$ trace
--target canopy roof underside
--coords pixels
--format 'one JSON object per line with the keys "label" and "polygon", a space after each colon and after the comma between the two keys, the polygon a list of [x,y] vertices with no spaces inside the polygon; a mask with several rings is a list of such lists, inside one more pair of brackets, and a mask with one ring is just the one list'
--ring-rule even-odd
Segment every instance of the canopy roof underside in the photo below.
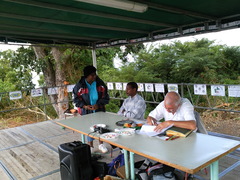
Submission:
{"label": "canopy roof underside", "polygon": [[232,28],[236,28],[240,26],[240,0],[204,0],[200,1],[192,0],[187,0],[183,1],[175,0],[168,1],[164,0],[133,0],[136,2],[142,3],[148,6],[148,10],[142,13],[134,12],[76,1],[77,0],[2,0],[0,3],[0,41],[6,43],[13,42],[20,43],[43,44],[72,44],[91,47],[104,47],[116,45],[152,41],[190,35],[207,32],[218,31]]}

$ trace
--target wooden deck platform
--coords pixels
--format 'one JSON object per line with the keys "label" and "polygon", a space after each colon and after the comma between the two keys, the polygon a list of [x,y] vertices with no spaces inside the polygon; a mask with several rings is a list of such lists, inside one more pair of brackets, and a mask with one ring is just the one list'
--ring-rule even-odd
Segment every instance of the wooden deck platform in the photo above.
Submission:
{"label": "wooden deck platform", "polygon": [[[0,131],[0,180],[60,180],[59,159],[57,147],[63,143],[81,139],[78,133],[65,129],[51,121],[47,121],[38,123],[26,125],[14,128],[5,129]],[[220,180],[240,180],[240,151],[239,149],[219,160],[220,168]],[[202,171],[194,175],[194,179],[210,179],[209,174],[207,176],[204,171]],[[110,152],[109,152],[101,156],[103,157],[102,161],[111,162]],[[116,149],[113,154],[113,157],[116,157],[120,149]],[[135,160],[137,161],[143,157],[141,157],[136,155]],[[109,145],[106,146],[110,149]]]}

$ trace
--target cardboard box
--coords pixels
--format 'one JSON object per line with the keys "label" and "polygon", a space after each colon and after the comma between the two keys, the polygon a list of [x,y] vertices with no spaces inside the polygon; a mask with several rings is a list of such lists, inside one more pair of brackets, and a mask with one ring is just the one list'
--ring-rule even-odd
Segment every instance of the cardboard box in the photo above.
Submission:
{"label": "cardboard box", "polygon": [[116,171],[117,175],[123,179],[126,179],[125,168],[125,166],[122,166],[116,169],[118,170]]}
{"label": "cardboard box", "polygon": [[104,180],[121,180],[121,178],[108,175],[104,177]]}

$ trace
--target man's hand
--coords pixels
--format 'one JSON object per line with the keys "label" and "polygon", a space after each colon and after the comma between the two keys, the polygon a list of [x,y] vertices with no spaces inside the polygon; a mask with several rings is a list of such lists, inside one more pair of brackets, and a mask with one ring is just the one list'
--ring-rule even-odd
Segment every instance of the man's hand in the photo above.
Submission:
{"label": "man's hand", "polygon": [[172,124],[168,121],[164,121],[166,122],[163,122],[157,125],[155,129],[154,130],[154,131],[159,132],[163,129],[171,125]]}
{"label": "man's hand", "polygon": [[158,125],[156,119],[155,119],[152,117],[148,116],[147,119],[147,124],[152,125],[158,126],[156,125]]}
{"label": "man's hand", "polygon": [[96,104],[92,106],[93,110],[97,110],[99,108],[97,104]]}
{"label": "man's hand", "polygon": [[94,108],[90,105],[84,105],[83,108],[87,110],[94,110],[91,108]]}
{"label": "man's hand", "polygon": [[83,108],[87,110],[97,110],[99,108],[97,104],[93,105],[84,105]]}

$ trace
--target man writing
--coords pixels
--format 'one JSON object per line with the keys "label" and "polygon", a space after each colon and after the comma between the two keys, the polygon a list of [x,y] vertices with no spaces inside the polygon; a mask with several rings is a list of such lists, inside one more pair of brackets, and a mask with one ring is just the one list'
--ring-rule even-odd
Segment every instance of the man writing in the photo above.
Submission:
{"label": "man writing", "polygon": [[146,105],[145,101],[141,96],[137,94],[138,86],[135,82],[129,82],[126,87],[126,93],[129,97],[126,99],[124,101],[120,109],[117,114],[120,115],[122,115],[126,117],[136,119],[140,119],[140,120],[144,119],[145,109],[146,111]]}
{"label": "man writing", "polygon": [[[183,128],[195,130],[196,128],[196,120],[194,114],[194,110],[193,106],[188,99],[184,98],[181,98],[179,94],[175,92],[170,92],[166,94],[164,101],[161,102],[154,110],[150,112],[148,117],[147,118],[147,123],[151,125],[156,125],[155,131],[160,131],[165,128],[172,125]],[[163,119],[164,117],[165,121],[159,124],[157,124],[157,120],[159,120]]]}

